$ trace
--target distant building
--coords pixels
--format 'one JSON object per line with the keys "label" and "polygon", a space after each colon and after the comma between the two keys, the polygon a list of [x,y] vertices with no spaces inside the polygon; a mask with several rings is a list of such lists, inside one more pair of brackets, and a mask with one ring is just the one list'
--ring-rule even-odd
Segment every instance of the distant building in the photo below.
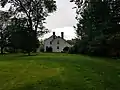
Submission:
{"label": "distant building", "polygon": [[49,50],[52,52],[62,52],[65,47],[71,47],[72,45],[67,42],[64,38],[64,34],[65,33],[61,32],[61,38],[60,36],[56,36],[54,31],[53,34],[53,35],[47,39],[44,40],[44,50],[45,52]]}

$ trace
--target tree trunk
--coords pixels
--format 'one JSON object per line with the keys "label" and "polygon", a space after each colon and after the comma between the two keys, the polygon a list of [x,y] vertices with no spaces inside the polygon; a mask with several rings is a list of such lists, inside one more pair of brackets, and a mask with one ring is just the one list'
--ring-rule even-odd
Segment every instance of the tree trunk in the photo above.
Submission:
{"label": "tree trunk", "polygon": [[3,46],[4,40],[3,39],[3,35],[2,30],[0,34],[1,36],[1,51],[0,49],[1,53],[2,54],[3,54],[4,44]]}
{"label": "tree trunk", "polygon": [[4,54],[3,49],[5,48],[1,47],[1,54]]}

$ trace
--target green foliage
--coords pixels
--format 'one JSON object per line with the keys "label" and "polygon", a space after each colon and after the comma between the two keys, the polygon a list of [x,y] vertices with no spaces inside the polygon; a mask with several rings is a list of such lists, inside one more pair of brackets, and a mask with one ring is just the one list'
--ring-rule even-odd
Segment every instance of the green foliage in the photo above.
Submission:
{"label": "green foliage", "polygon": [[40,50],[40,52],[44,52],[44,47],[41,47]]}
{"label": "green foliage", "polygon": [[14,18],[13,17],[12,22],[8,27],[8,29],[11,33],[10,32],[9,46],[17,49],[20,49],[28,53],[32,52],[33,50],[35,53],[36,49],[37,48],[39,47],[39,41],[36,37],[36,32],[34,31],[29,30],[27,27],[28,26],[24,26],[27,21],[25,18],[23,19],[24,18],[20,19],[22,18],[16,19],[18,18]]}
{"label": "green foliage", "polygon": [[27,22],[25,25],[26,26],[31,30],[35,30],[37,33],[37,35],[41,35],[48,32],[48,28],[47,30],[43,24],[45,23],[46,18],[49,14],[50,13],[54,12],[55,10],[56,12],[56,2],[53,0],[2,0],[0,1],[1,5],[1,6],[6,7],[4,6],[8,3],[10,3],[11,7],[10,5],[9,12],[13,14],[13,16],[19,18],[19,17],[22,18],[26,18]]}
{"label": "green foliage", "polygon": [[91,41],[91,43],[89,40],[88,47],[88,54],[90,55],[103,56],[107,56],[108,51],[107,53],[108,50],[108,46],[106,42],[103,38],[99,37],[99,38],[94,41],[95,42]]}
{"label": "green foliage", "polygon": [[69,47],[64,47],[63,52],[68,52],[69,51]]}
{"label": "green foliage", "polygon": [[8,43],[8,39],[10,35],[9,36],[9,32],[7,28],[7,27],[10,22],[9,23],[9,19],[11,16],[8,12],[2,11],[0,11],[0,50],[2,55],[4,53],[4,49],[7,45]]}
{"label": "green foliage", "polygon": [[46,52],[52,52],[53,48],[51,47],[46,47]]}
{"label": "green foliage", "polygon": [[40,42],[36,39],[35,32],[36,31],[30,32],[29,33],[26,29],[25,31],[19,31],[12,33],[11,40],[11,41],[15,48],[24,50],[25,51],[28,53],[29,53],[36,50],[37,47],[38,49],[39,43],[37,42]]}
{"label": "green foliage", "polygon": [[88,42],[87,40],[76,40],[76,41],[75,45],[71,48],[70,48],[69,52],[72,53],[76,53],[79,54],[77,53],[86,54],[88,51],[88,46],[87,48]]}
{"label": "green foliage", "polygon": [[[76,26],[75,27],[76,32],[78,36],[78,37],[82,40],[78,42],[81,43],[76,45],[80,46],[77,49],[77,51],[79,51],[85,46],[88,50],[87,49],[87,54],[98,55],[106,56],[111,55],[109,52],[113,52],[113,51],[116,52],[120,51],[120,49],[115,47],[120,46],[119,39],[120,35],[119,34],[120,32],[118,28],[120,27],[120,10],[119,12],[120,5],[120,1],[116,0],[98,0],[96,1],[90,0],[88,3],[87,0],[83,1],[84,0],[72,0],[70,1],[75,2],[76,6],[76,14],[77,14],[76,18],[78,22]],[[83,46],[79,44],[85,44],[81,41],[87,41],[86,45]],[[113,50],[111,51],[111,47]],[[117,41],[116,39],[117,37]],[[86,53],[86,50],[85,51]]]}
{"label": "green foliage", "polygon": [[[0,0],[0,6],[5,7],[8,3],[10,6],[10,7],[8,11],[12,16],[10,19],[10,23],[11,22],[7,28],[9,29],[10,33],[9,42],[10,44],[11,42],[10,38],[11,39],[12,39],[12,46],[15,46],[17,48],[23,49],[28,52],[30,53],[33,49],[35,52],[35,50],[38,46],[39,48],[38,37],[48,32],[49,31],[44,25],[45,21],[47,16],[49,16],[49,13],[56,11],[56,1],[52,0]],[[19,40],[20,40],[20,42],[16,41]],[[12,34],[12,38],[11,36]],[[13,38],[14,36],[14,40]]]}

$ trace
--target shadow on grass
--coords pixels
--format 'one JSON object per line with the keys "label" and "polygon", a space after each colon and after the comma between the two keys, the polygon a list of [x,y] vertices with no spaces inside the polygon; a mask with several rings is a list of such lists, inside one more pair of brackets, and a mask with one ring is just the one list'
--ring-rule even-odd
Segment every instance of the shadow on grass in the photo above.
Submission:
{"label": "shadow on grass", "polygon": [[61,88],[63,88],[61,80],[57,80],[59,79],[57,77],[56,79],[52,77],[53,78],[44,79],[46,80],[37,81],[33,84],[28,84],[22,87],[13,88],[10,90],[64,90]]}
{"label": "shadow on grass", "polygon": [[11,53],[5,53],[7,54],[3,54],[1,55],[0,53],[0,61],[12,61],[17,60],[15,61],[20,60],[30,60],[39,55],[34,53],[32,53],[29,57],[27,54],[19,53],[15,54]]}
{"label": "shadow on grass", "polygon": [[26,57],[37,56],[39,54],[32,54],[30,55],[24,54],[20,55],[15,56],[17,57]]}
{"label": "shadow on grass", "polygon": [[37,81],[36,83],[32,84],[28,84],[22,87],[14,88],[10,90],[86,90],[84,86],[80,84],[71,82],[64,82],[58,77],[52,77],[47,79],[46,79],[42,81]]}

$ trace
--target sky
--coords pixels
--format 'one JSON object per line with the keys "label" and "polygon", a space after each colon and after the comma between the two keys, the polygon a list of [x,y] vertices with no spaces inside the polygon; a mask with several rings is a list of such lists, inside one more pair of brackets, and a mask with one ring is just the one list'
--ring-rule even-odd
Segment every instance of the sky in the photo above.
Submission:
{"label": "sky", "polygon": [[[48,24],[44,25],[50,30],[50,33],[46,34],[38,39],[44,39],[50,37],[52,34],[52,32],[56,32],[56,35],[60,36],[62,31],[63,33],[64,31],[65,39],[69,40],[75,38],[76,34],[75,36],[75,31],[73,27],[76,23],[75,16],[76,16],[75,9],[71,9],[75,6],[74,3],[71,3],[70,0],[56,0],[57,7],[57,11],[51,14],[49,14],[51,15],[47,17],[46,22]],[[8,4],[5,8],[5,9],[2,9],[3,10],[5,10],[7,8],[10,6]],[[1,9],[0,7],[0,11]]]}
{"label": "sky", "polygon": [[51,32],[43,36],[45,37],[42,38],[48,38],[51,34],[52,36],[52,32],[55,31],[56,33],[56,35],[60,35],[61,32],[64,32],[65,38],[65,39],[69,40],[73,38],[75,38],[76,34],[75,36],[75,31],[73,27],[76,23],[75,16],[76,16],[75,9],[71,9],[75,6],[74,3],[68,2],[71,0],[56,0],[57,7],[57,11],[47,18],[46,22],[47,22],[46,26],[49,30],[50,29]]}

